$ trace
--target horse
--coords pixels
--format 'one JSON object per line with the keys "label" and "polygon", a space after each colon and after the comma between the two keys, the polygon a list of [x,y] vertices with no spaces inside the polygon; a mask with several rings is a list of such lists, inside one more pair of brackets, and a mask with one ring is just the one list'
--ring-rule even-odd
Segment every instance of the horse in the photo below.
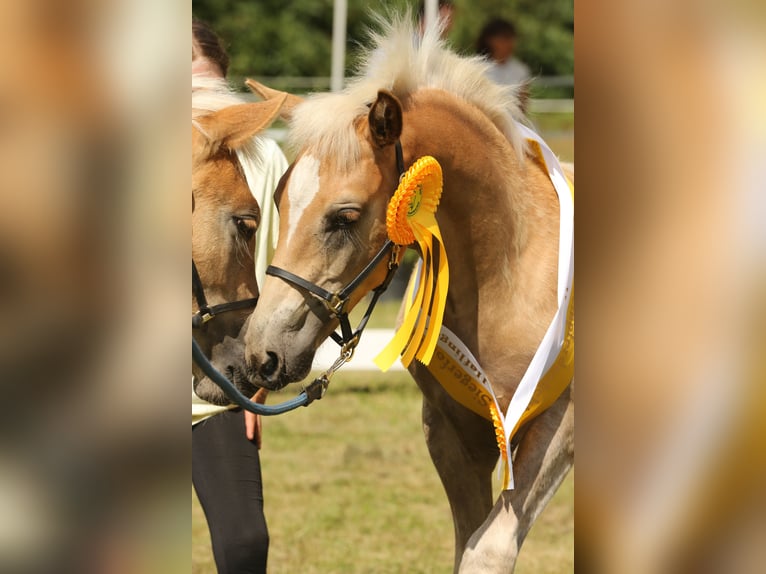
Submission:
{"label": "horse", "polygon": [[[194,77],[192,95],[192,250],[193,272],[192,312],[197,321],[194,335],[202,350],[234,378],[239,389],[250,397],[258,390],[245,378],[234,376],[243,365],[244,348],[239,338],[240,332],[259,295],[254,259],[257,232],[261,218],[261,208],[251,192],[246,177],[245,166],[259,160],[261,142],[253,137],[270,125],[278,115],[284,99],[274,98],[264,102],[246,103],[232,92],[223,80]],[[202,374],[197,365],[192,362],[196,396],[216,405],[225,405],[230,402],[221,389]]]}
{"label": "horse", "polygon": [[[556,294],[559,244],[559,200],[547,173],[526,142],[517,122],[525,122],[515,88],[494,85],[485,75],[487,64],[481,59],[460,57],[447,49],[432,29],[417,43],[413,25],[400,18],[373,36],[375,46],[366,57],[360,74],[341,92],[311,95],[289,111],[291,141],[299,151],[275,193],[281,221],[272,272],[263,283],[259,304],[251,317],[245,333],[247,372],[254,383],[275,390],[308,375],[316,349],[338,327],[339,319],[321,293],[345,293],[348,309],[386,280],[391,261],[378,255],[387,240],[386,209],[400,178],[397,154],[406,166],[425,155],[433,156],[442,167],[444,187],[436,216],[449,262],[449,284],[442,322],[470,348],[486,374],[504,413],[558,307]],[[525,535],[573,465],[574,379],[566,379],[564,390],[547,409],[525,424],[513,438],[514,489],[505,489],[493,500],[492,473],[498,459],[498,445],[492,423],[455,401],[421,362],[412,360],[408,368],[423,394],[422,419],[427,446],[451,506],[455,537],[454,572],[465,573],[512,572]],[[264,89],[267,98],[278,92]]]}

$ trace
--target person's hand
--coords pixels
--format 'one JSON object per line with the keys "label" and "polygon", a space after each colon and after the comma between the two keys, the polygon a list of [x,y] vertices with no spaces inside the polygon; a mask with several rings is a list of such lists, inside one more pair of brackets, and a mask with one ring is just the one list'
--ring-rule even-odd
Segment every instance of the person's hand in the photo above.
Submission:
{"label": "person's hand", "polygon": [[[248,440],[256,440],[258,448],[260,449],[262,445],[262,424],[261,417],[249,411],[245,411],[244,414],[245,418],[246,436]],[[269,390],[261,387],[252,398],[253,401],[260,404],[264,404]]]}

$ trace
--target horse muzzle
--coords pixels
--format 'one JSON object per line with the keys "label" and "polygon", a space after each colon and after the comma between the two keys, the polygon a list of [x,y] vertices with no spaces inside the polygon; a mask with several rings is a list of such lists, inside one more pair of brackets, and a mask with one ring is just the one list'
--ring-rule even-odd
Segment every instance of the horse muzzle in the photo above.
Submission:
{"label": "horse muzzle", "polygon": [[306,352],[287,358],[276,350],[270,350],[267,345],[266,350],[255,354],[248,352],[248,365],[247,372],[253,384],[272,390],[279,390],[291,383],[303,380],[310,372],[314,354]]}

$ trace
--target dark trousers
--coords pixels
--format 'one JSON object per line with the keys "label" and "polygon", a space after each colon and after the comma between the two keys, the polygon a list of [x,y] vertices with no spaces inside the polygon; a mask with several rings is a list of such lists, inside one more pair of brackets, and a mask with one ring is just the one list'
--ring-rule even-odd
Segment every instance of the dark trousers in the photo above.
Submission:
{"label": "dark trousers", "polygon": [[266,572],[269,537],[263,509],[263,491],[258,446],[245,437],[244,415],[240,409],[223,412],[199,423],[192,428],[192,473],[193,485],[206,516],[211,536],[214,557],[219,574],[262,574]]}

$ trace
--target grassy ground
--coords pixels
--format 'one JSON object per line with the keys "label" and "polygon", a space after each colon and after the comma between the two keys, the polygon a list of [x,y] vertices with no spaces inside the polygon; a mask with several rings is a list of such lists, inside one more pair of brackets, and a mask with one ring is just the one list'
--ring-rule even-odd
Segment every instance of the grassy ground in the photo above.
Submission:
{"label": "grassy ground", "polygon": [[[273,573],[445,573],[451,571],[453,537],[448,503],[426,450],[420,425],[420,393],[408,374],[338,373],[327,396],[313,406],[265,421],[262,457],[267,517],[271,539],[269,570]],[[573,571],[573,485],[571,475],[534,527],[524,547],[517,574],[559,574]],[[192,493],[193,574],[215,573],[204,519],[195,497]]]}
{"label": "grassy ground", "polygon": [[574,162],[574,115],[563,113],[561,114],[538,114],[532,118],[535,126],[541,136],[562,161]]}

